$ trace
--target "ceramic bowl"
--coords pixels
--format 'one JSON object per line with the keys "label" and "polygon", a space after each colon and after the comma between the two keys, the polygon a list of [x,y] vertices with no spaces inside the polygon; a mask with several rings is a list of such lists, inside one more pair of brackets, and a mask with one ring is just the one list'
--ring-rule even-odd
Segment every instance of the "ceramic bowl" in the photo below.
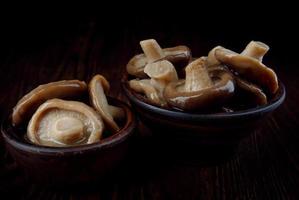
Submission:
{"label": "ceramic bowl", "polygon": [[279,107],[284,101],[286,92],[283,83],[279,80],[279,89],[275,96],[269,100],[268,105],[260,106],[254,108],[230,113],[202,114],[189,113],[173,110],[166,109],[152,105],[144,101],[145,98],[131,89],[128,84],[127,74],[125,74],[122,80],[123,89],[139,118],[147,128],[149,128],[153,135],[165,141],[178,141],[176,148],[180,148],[181,144],[212,145],[225,145],[238,144],[242,138],[247,136],[259,127],[259,124],[264,122],[265,117]]}
{"label": "ceramic bowl", "polygon": [[21,131],[11,126],[11,121],[10,117],[3,121],[1,130],[5,145],[7,150],[18,164],[20,168],[24,170],[27,177],[32,180],[40,183],[53,184],[60,184],[58,183],[69,184],[80,183],[93,181],[112,171],[125,157],[127,153],[129,141],[133,133],[136,126],[136,120],[128,105],[116,99],[109,98],[109,102],[113,105],[118,106],[124,109],[126,117],[120,131],[110,136],[103,139],[99,142],[93,144],[83,145],[72,147],[51,147],[39,146],[26,141],[25,136],[25,131]]}

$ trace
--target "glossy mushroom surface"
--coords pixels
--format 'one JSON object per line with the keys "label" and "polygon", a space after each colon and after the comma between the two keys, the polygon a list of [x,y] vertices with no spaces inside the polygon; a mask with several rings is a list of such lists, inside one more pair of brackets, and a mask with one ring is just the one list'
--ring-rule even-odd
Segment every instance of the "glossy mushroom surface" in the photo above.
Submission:
{"label": "glossy mushroom surface", "polygon": [[144,79],[140,80],[136,79],[130,81],[129,83],[131,88],[136,91],[140,93],[145,94],[151,103],[164,107],[166,104],[163,94],[165,87],[171,82],[176,81],[178,80],[178,76],[176,71],[175,68],[172,63],[166,60],[162,60],[153,63],[147,64],[145,68],[144,69],[144,73],[148,74],[149,79]]}
{"label": "glossy mushroom surface", "polygon": [[[2,125],[1,130],[4,142],[8,151],[20,169],[25,172],[28,179],[42,185],[49,185],[62,188],[68,185],[73,187],[75,185],[82,186],[82,184],[88,184],[95,181],[102,181],[103,176],[112,173],[126,157],[129,152],[129,146],[136,127],[136,118],[129,105],[115,98],[107,97],[109,103],[114,106],[119,107],[124,111],[124,117],[121,121],[117,121],[121,128],[118,132],[111,134],[111,132],[105,128],[100,140],[90,144],[82,142],[78,142],[74,145],[48,146],[32,143],[27,136],[26,132],[27,128],[26,124],[19,126],[12,126],[11,121],[11,116],[7,116],[6,120]],[[64,123],[57,123],[59,130],[65,130]],[[69,120],[69,125],[77,119]],[[69,130],[80,130],[80,126],[76,128]],[[63,122],[66,120],[62,119],[58,122]],[[85,101],[87,106],[88,101]]]}
{"label": "glossy mushroom surface", "polygon": [[262,62],[264,56],[269,50],[270,49],[269,46],[264,43],[257,41],[251,41],[241,53],[241,55],[245,55],[256,59]]}
{"label": "glossy mushroom surface", "polygon": [[[135,92],[145,95],[145,100],[154,105],[169,109],[178,109],[182,111],[193,112],[198,112],[210,110],[212,112],[233,112],[242,109],[266,105],[269,99],[273,97],[277,92],[279,88],[277,76],[274,71],[263,63],[263,58],[270,48],[264,43],[257,41],[250,41],[241,53],[237,53],[221,46],[217,46],[210,50],[207,57],[201,57],[197,59],[189,59],[184,68],[184,77],[180,72],[181,68],[168,58],[166,49],[162,49],[156,40],[150,39],[141,41],[140,44],[145,53],[134,56],[129,62],[127,66],[127,71],[129,75],[128,86]],[[191,51],[184,46],[179,52],[185,52],[183,58],[191,57]],[[133,64],[132,60],[139,58],[139,66]],[[139,70],[134,72],[134,68]],[[178,56],[178,53],[173,54]]]}
{"label": "glossy mushroom surface", "polygon": [[[37,145],[59,147],[65,147],[95,143],[100,141],[104,132],[104,136],[113,135],[120,131],[120,127],[126,117],[125,109],[112,105],[110,105],[106,96],[110,89],[109,83],[104,76],[98,74],[94,76],[89,83],[88,88],[84,81],[74,80],[64,80],[41,85],[31,91],[20,100],[13,110],[12,117],[12,125],[17,128],[23,128],[27,127],[27,139],[32,143]],[[89,93],[89,99],[86,98]],[[61,99],[66,98],[66,100]]]}
{"label": "glossy mushroom surface", "polygon": [[278,82],[277,77],[274,71],[263,64],[262,62],[255,58],[245,55],[239,54],[227,49],[223,48],[220,48],[215,50],[215,56],[219,61],[249,80],[263,87],[273,94],[278,90]]}
{"label": "glossy mushroom surface", "polygon": [[122,109],[114,106],[109,105],[104,91],[108,92],[110,88],[109,82],[101,75],[95,75],[92,79],[89,84],[89,92],[91,103],[93,106],[99,113],[103,119],[106,125],[115,132],[119,130],[119,126],[117,124],[114,120],[114,118],[120,118],[124,115]]}
{"label": "glossy mushroom surface", "polygon": [[186,68],[186,76],[185,80],[182,80],[168,84],[164,91],[164,96],[168,104],[175,108],[188,111],[202,109],[206,109],[214,105],[220,104],[224,102],[228,99],[232,97],[235,89],[233,77],[231,73],[228,70],[221,66],[213,67],[213,69],[208,72],[204,64],[205,58],[203,57],[196,60],[189,64]]}
{"label": "glossy mushroom surface", "polygon": [[260,88],[256,85],[245,80],[240,78],[241,77],[234,77],[235,81],[236,81],[236,85],[242,90],[250,94],[252,98],[257,105],[266,105],[267,103],[267,97],[265,93],[263,92],[261,88]]}
{"label": "glossy mushroom surface", "polygon": [[59,99],[51,99],[42,104],[37,110],[32,117],[28,125],[27,130],[27,135],[30,141],[35,144],[47,146],[70,146],[84,144],[90,144],[96,142],[100,140],[104,129],[104,125],[101,118],[99,114],[95,112],[92,108],[82,102],[61,100]]}
{"label": "glossy mushroom surface", "polygon": [[149,40],[145,40],[140,42],[140,44],[144,52],[143,54],[139,54],[131,58],[126,67],[127,71],[129,74],[138,78],[145,78],[148,76],[144,73],[144,69],[147,64],[155,62],[161,60],[167,60],[173,64],[176,65],[184,66],[190,62],[191,58],[191,53],[190,49],[186,46],[181,45],[173,47],[161,49],[160,45],[155,41],[157,40],[150,39]]}
{"label": "glossy mushroom surface", "polygon": [[87,90],[87,86],[85,82],[77,80],[62,80],[64,81],[59,81],[41,85],[31,91],[20,99],[17,104],[13,109],[12,120],[13,125],[19,125],[24,121],[29,120],[32,115],[39,106],[45,101],[49,99],[56,98],[63,98],[77,96],[81,95]]}
{"label": "glossy mushroom surface", "polygon": [[162,106],[164,105],[163,100],[161,99],[159,94],[155,87],[152,85],[150,79],[142,79],[144,80],[132,79],[134,80],[130,80],[129,83],[130,88],[139,93],[145,94],[149,102],[155,105]]}

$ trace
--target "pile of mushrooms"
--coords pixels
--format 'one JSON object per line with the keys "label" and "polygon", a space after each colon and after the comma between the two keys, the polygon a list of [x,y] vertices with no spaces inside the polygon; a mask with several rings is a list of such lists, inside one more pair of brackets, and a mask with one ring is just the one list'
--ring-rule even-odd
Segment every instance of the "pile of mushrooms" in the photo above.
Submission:
{"label": "pile of mushrooms", "polygon": [[[140,94],[151,104],[165,108],[172,108],[184,111],[198,111],[205,110],[225,105],[234,99],[239,90],[248,95],[257,106],[267,104],[267,97],[276,93],[278,89],[278,82],[277,77],[274,71],[262,63],[263,58],[269,49],[267,45],[261,42],[251,41],[240,54],[220,46],[217,46],[210,51],[206,57],[201,57],[196,59],[191,57],[191,52],[189,48],[185,46],[180,46],[162,49],[155,39],[149,39],[139,42],[144,53],[135,56],[127,63],[127,71],[132,79],[128,81],[129,86],[136,94]],[[184,77],[179,76],[182,69],[185,71]]]}
{"label": "pile of mushrooms", "polygon": [[[39,145],[61,147],[95,143],[101,140],[104,131],[106,127],[114,133],[120,130],[119,126],[115,120],[124,118],[124,112],[121,108],[109,105],[106,96],[110,87],[108,81],[101,75],[95,75],[90,82],[88,86],[85,82],[77,80],[66,80],[53,82],[39,86],[21,98],[13,109],[12,118],[12,124],[15,126],[20,126],[28,122],[27,131],[27,138],[33,143]],[[88,91],[91,106],[83,102],[72,100],[71,99],[87,94]]]}

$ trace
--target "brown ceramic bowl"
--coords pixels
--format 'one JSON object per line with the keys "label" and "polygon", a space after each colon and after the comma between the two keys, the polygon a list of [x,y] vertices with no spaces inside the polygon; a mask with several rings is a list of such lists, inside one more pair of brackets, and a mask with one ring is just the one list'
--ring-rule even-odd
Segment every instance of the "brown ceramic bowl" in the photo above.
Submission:
{"label": "brown ceramic bowl", "polygon": [[166,109],[152,105],[146,102],[143,96],[135,92],[129,87],[127,79],[128,75],[125,74],[122,81],[122,85],[124,90],[139,118],[151,131],[153,135],[164,141],[177,141],[176,148],[180,148],[184,144],[206,145],[208,146],[231,145],[238,144],[241,139],[253,132],[264,119],[269,114],[282,104],[285,98],[285,87],[279,80],[279,90],[275,96],[271,99],[269,101],[267,105],[245,110],[229,113],[201,114],[189,113],[173,110]]}
{"label": "brown ceramic bowl", "polygon": [[3,122],[1,131],[8,151],[20,167],[24,169],[25,173],[31,180],[48,184],[56,184],[60,183],[65,184],[84,183],[94,181],[113,170],[124,158],[127,152],[130,137],[133,133],[136,126],[136,120],[128,105],[116,99],[109,98],[109,102],[113,105],[119,106],[125,110],[126,118],[120,131],[104,139],[97,143],[72,147],[48,147],[35,145],[26,141],[24,137],[25,132],[23,130],[22,132],[11,126],[11,120],[9,117]]}

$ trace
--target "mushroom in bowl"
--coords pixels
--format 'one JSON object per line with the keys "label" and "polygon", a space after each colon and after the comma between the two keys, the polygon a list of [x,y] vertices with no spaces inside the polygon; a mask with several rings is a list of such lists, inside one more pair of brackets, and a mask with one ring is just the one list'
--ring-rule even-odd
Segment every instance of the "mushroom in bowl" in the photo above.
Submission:
{"label": "mushroom in bowl", "polygon": [[17,104],[13,110],[12,114],[3,122],[1,130],[8,151],[28,176],[32,180],[49,184],[72,184],[91,181],[96,179],[109,172],[119,164],[124,158],[128,149],[129,139],[133,133],[136,125],[135,118],[128,105],[121,101],[110,97],[106,97],[109,87],[108,81],[102,75],[97,75],[93,77],[88,86],[83,81],[73,80],[61,81],[45,84],[34,89],[22,98]]}
{"label": "mushroom in bowl", "polygon": [[[190,58],[184,67],[185,73],[177,73],[183,66],[177,67],[176,63],[171,63],[171,67],[165,55],[161,54],[161,48],[157,45],[155,40],[151,39],[140,42],[141,46],[144,51],[145,58],[143,71],[145,76],[137,76],[129,72],[124,74],[122,82],[124,90],[131,103],[137,112],[139,117],[152,131],[154,135],[161,136],[166,136],[167,140],[176,138],[180,141],[186,141],[204,144],[236,144],[246,135],[254,130],[266,115],[276,109],[283,101],[285,97],[285,90],[284,85],[278,80],[274,71],[261,62],[263,57],[269,49],[267,45],[261,42],[253,41],[248,44],[242,53],[237,53],[220,46],[213,48],[206,57],[194,58]],[[157,77],[165,77],[167,73],[168,78],[161,84],[157,84]],[[151,55],[160,55],[157,59],[151,59]],[[147,46],[150,50],[143,47],[144,44],[153,43]],[[145,52],[151,50],[151,54]],[[152,71],[155,73],[147,73]]]}

